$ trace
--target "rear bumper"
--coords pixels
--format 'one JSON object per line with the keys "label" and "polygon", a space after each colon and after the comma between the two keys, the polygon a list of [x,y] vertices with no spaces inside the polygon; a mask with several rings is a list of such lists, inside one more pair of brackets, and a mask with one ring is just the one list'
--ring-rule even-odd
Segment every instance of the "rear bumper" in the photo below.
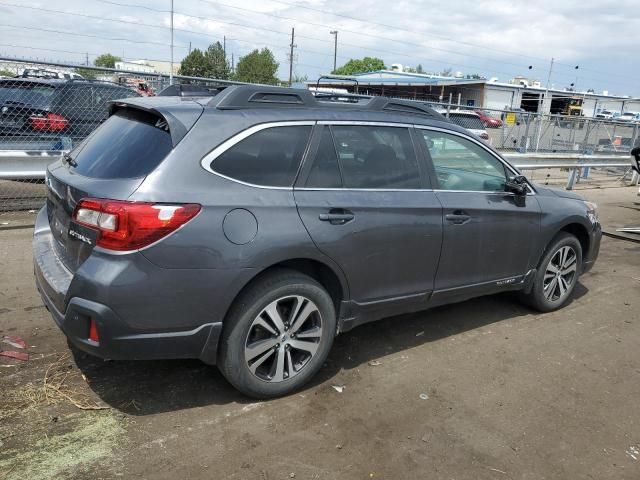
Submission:
{"label": "rear bumper", "polygon": [[[222,323],[209,323],[189,331],[154,333],[145,334],[135,333],[107,306],[87,300],[75,297],[70,300],[64,313],[60,312],[43,291],[37,274],[36,281],[43,301],[56,323],[72,344],[81,350],[100,358],[118,360],[142,360],[188,358],[199,358],[214,365],[216,357],[216,348],[222,328]],[[91,318],[96,322],[99,338],[98,343],[89,340],[89,322]],[[203,346],[212,346],[207,349]]]}
{"label": "rear bumper", "polygon": [[[134,319],[125,319],[104,303],[84,298],[82,292],[93,292],[105,289],[97,282],[88,286],[86,277],[82,278],[79,270],[74,276],[60,261],[53,248],[54,239],[49,228],[45,207],[38,213],[33,240],[35,282],[44,304],[57,324],[73,345],[86,352],[101,358],[119,360],[141,360],[187,358],[198,358],[211,365],[216,363],[218,341],[222,328],[222,322],[201,322],[196,318],[189,322],[190,314],[195,310],[176,299],[175,309],[181,312],[179,319],[182,328],[173,330],[146,327],[140,328],[140,322],[148,326],[161,321],[154,310],[148,307],[146,318],[141,318],[140,312],[144,312],[144,305],[136,305],[137,314]],[[95,321],[99,336],[99,343],[88,340],[90,319]],[[198,326],[194,328],[183,328],[189,324]],[[156,292],[160,298],[164,292]],[[79,282],[82,288],[75,287]]]}

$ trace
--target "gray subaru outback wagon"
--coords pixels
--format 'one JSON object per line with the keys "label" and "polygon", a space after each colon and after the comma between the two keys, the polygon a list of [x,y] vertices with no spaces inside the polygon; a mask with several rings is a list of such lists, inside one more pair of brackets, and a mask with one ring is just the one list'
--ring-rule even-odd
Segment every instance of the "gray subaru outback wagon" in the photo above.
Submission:
{"label": "gray subaru outback wagon", "polygon": [[572,193],[533,185],[486,143],[424,105],[383,98],[358,99],[316,98],[309,91],[257,86],[231,86],[206,97],[164,96],[112,102],[109,119],[60,162],[47,168],[48,201],[37,217],[33,242],[36,283],[48,310],[73,345],[91,354],[110,359],[196,358],[219,367],[227,379],[246,395],[263,398],[286,394],[300,388],[321,368],[336,335],[366,322],[501,291],[516,290],[529,305],[543,312],[559,308],[569,301],[580,274],[590,269],[598,255],[601,233],[595,205]]}

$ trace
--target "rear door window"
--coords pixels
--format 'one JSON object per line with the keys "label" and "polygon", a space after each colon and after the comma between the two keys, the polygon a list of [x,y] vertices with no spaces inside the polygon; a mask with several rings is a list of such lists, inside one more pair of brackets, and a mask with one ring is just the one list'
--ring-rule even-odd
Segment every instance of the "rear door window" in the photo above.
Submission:
{"label": "rear door window", "polygon": [[297,125],[266,128],[251,135],[230,148],[213,160],[210,167],[213,171],[230,178],[255,185],[265,186],[284,187],[292,186],[302,159],[310,134],[312,126],[308,125]]}
{"label": "rear door window", "polygon": [[342,188],[342,181],[338,163],[338,159],[335,148],[334,142],[329,127],[324,127],[322,134],[320,143],[312,166],[306,181],[305,187],[312,188]]}
{"label": "rear door window", "polygon": [[400,189],[421,189],[421,180],[417,161],[409,130],[403,127],[369,126],[345,126],[335,125],[331,127],[334,138],[345,188]]}
{"label": "rear door window", "polygon": [[105,179],[122,178],[133,178],[145,176],[151,172],[169,153],[172,149],[172,141],[166,122],[157,116],[144,112],[132,109],[125,109],[117,112],[98,128],[79,148],[77,153],[70,153],[77,164],[75,171],[80,174],[88,177]]}

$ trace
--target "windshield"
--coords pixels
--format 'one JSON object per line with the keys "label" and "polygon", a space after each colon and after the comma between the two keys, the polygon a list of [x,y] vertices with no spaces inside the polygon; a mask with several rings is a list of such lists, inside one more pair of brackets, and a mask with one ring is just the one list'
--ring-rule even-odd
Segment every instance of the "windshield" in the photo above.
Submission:
{"label": "windshield", "polygon": [[0,82],[0,104],[22,104],[43,107],[49,105],[51,95],[55,92],[55,88],[51,86],[40,84],[10,81]]}
{"label": "windshield", "polygon": [[89,177],[105,179],[124,178],[133,178],[145,176],[156,168],[172,149],[172,142],[167,123],[156,115],[136,110],[127,109],[118,111],[103,124],[75,151],[70,153],[76,173]]}

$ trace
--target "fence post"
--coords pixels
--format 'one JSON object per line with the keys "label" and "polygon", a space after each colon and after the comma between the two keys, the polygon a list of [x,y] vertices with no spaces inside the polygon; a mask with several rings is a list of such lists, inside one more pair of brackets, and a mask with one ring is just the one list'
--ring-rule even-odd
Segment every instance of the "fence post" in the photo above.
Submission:
{"label": "fence post", "polygon": [[526,124],[524,138],[523,136],[521,145],[522,153],[527,153],[528,148],[529,144],[529,130],[531,122],[530,120],[532,116],[528,115],[527,114],[526,120]]}

